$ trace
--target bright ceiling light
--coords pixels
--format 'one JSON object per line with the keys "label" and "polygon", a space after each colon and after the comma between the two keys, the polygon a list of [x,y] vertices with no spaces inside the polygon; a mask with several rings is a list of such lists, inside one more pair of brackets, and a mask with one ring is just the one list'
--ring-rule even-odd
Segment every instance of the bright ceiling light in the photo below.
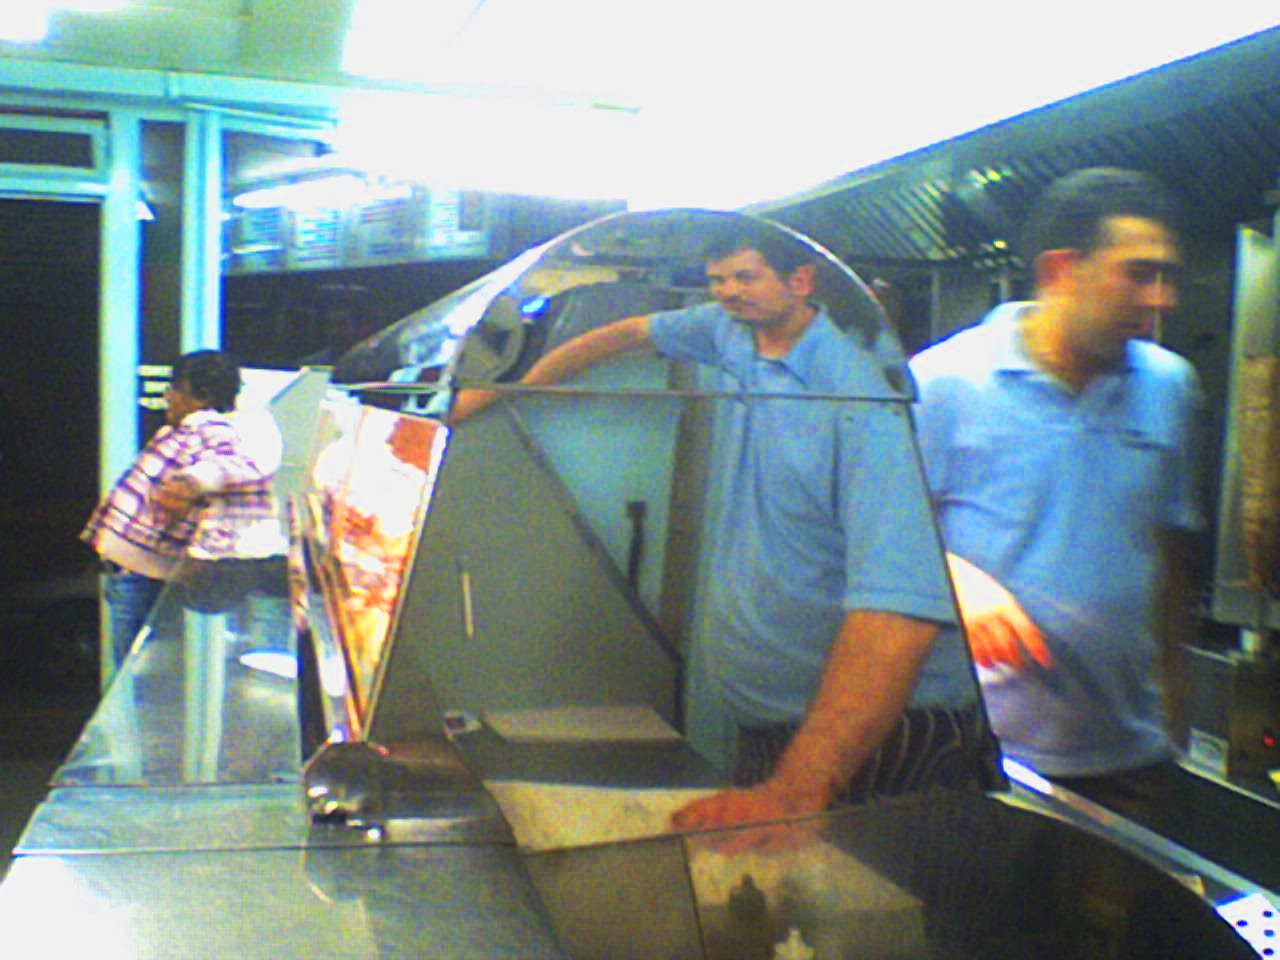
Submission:
{"label": "bright ceiling light", "polygon": [[[888,5],[869,17],[860,6],[820,0],[790,0],[784,5],[742,4],[740,0],[538,0],[440,0],[361,0],[352,22],[346,70],[372,78],[472,94],[465,98],[431,96],[397,107],[368,104],[383,117],[350,119],[351,129],[373,129],[392,163],[415,166],[415,178],[450,177],[571,196],[617,196],[620,184],[632,207],[689,205],[732,208],[798,193],[817,184],[1279,25],[1275,5],[1246,0],[1163,8],[1157,29],[1145,8],[1106,0],[1078,0],[1073,17],[1047,24],[1042,9],[1023,0],[990,0],[978,18],[963,4]],[[626,104],[626,123],[610,124],[588,109],[571,122],[557,105]],[[527,114],[501,120],[500,91]],[[465,104],[453,115],[438,103],[449,98]],[[376,169],[379,151],[366,149]]]}
{"label": "bright ceiling light", "polygon": [[278,182],[245,190],[232,197],[232,204],[239,209],[272,209],[283,208],[296,211],[322,209],[342,209],[353,205],[365,198],[366,184],[364,177],[348,172],[335,172],[291,181]]}
{"label": "bright ceiling light", "polygon": [[0,41],[15,43],[38,43],[44,41],[48,32],[50,11],[36,6],[19,6],[9,8],[0,14]]}
{"label": "bright ceiling light", "polygon": [[345,164],[396,181],[407,181],[435,187],[580,199],[625,199],[635,176],[633,148],[635,116],[625,111],[556,105],[534,97],[463,96],[408,96],[351,94],[331,140]]}
{"label": "bright ceiling light", "polygon": [[[642,104],[640,93],[652,81],[654,50],[668,50],[672,44],[656,25],[672,23],[671,8],[681,0],[650,0],[642,5],[620,0],[462,0],[359,0],[344,47],[343,70],[368,79],[423,85],[436,91],[534,93],[560,102],[621,104],[633,108]],[[664,56],[663,70],[679,69]]]}
{"label": "bright ceiling light", "polygon": [[485,0],[432,0],[428,4],[417,0],[359,0],[352,13],[351,28],[344,42],[343,69],[348,73],[371,78],[396,79],[420,79],[424,63],[435,60],[434,52],[446,46],[462,32],[485,4]]}

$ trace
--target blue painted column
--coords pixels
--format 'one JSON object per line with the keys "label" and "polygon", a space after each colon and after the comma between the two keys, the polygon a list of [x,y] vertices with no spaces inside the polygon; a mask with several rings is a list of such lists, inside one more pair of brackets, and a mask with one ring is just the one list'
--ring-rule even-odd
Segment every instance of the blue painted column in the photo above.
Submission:
{"label": "blue painted column", "polygon": [[222,342],[221,319],[221,269],[223,166],[222,117],[214,111],[189,111],[186,119],[183,184],[181,352],[219,348]]}
{"label": "blue painted column", "polygon": [[140,194],[140,117],[132,111],[112,111],[109,120],[108,141],[109,161],[108,188],[102,203],[100,223],[99,426],[100,430],[99,487],[104,492],[131,463],[139,447],[137,395],[138,388],[137,371],[140,349],[140,273],[141,233],[137,216],[137,204]]}
{"label": "blue painted column", "polygon": [[[140,270],[141,234],[136,208],[140,193],[141,143],[141,119],[135,111],[112,110],[108,122],[108,181],[100,218],[99,419],[99,487],[104,493],[132,462],[139,448],[138,385],[137,369],[140,351]],[[103,685],[110,679],[113,661],[104,611],[99,650]]]}

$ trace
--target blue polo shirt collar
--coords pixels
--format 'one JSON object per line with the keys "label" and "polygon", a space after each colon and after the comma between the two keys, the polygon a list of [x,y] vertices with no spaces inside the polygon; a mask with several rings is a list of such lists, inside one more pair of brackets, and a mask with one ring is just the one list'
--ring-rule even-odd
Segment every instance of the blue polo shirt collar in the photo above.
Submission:
{"label": "blue polo shirt collar", "polygon": [[[1043,374],[1026,353],[1020,332],[1020,319],[1038,305],[1033,301],[1021,301],[1003,304],[994,309],[984,321],[986,325],[993,327],[998,335],[995,352],[997,372]],[[1126,349],[1123,363],[1111,374],[1131,371],[1134,366],[1131,346]]]}
{"label": "blue polo shirt collar", "polygon": [[775,358],[759,358],[781,365],[805,386],[809,385],[810,375],[830,333],[834,331],[834,326],[823,308],[819,306],[813,319],[800,338],[784,356]]}
{"label": "blue polo shirt collar", "polygon": [[985,322],[996,336],[995,356],[996,362],[995,367],[997,371],[1006,372],[1035,373],[1038,369],[1024,351],[1021,339],[1019,322],[1021,317],[1036,306],[1031,302],[1014,302],[1001,305],[991,312]]}

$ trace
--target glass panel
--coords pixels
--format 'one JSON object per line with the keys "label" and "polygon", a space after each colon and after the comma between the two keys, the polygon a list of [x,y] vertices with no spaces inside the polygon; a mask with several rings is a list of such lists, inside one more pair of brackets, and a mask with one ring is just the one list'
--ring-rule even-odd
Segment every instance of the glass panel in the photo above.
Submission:
{"label": "glass panel", "polygon": [[[443,707],[467,711],[645,702],[675,724],[718,741],[728,712],[740,717],[802,714],[846,609],[881,610],[936,622],[958,622],[915,447],[908,407],[915,395],[899,342],[867,286],[824,250],[781,226],[734,214],[678,210],[611,216],[569,232],[389,328],[344,357],[333,374],[336,382],[361,382],[364,398],[443,416],[457,387],[493,390],[500,401],[454,429],[431,524],[418,553],[422,574],[405,623],[424,652],[401,662],[414,676],[388,677],[393,702],[429,678]],[[759,291],[713,300],[708,285],[708,245],[744,228],[787,265],[778,275],[812,270],[807,296],[817,315],[785,356],[762,356],[757,349]],[[671,360],[645,349],[612,356],[547,386],[528,387],[521,378],[548,352],[614,320],[682,310],[654,340]],[[951,625],[940,633],[916,691],[916,705],[982,708],[962,635]],[[661,657],[674,664],[689,714],[657,689],[667,682]]]}
{"label": "glass panel", "polygon": [[310,533],[319,549],[317,559],[334,594],[332,604],[358,710],[364,711],[371,697],[399,596],[406,565],[416,543],[423,511],[431,496],[447,431],[438,421],[334,400],[323,407],[307,496]]}
{"label": "glass panel", "polygon": [[95,168],[95,147],[94,134],[87,132],[67,132],[52,130],[28,130],[0,127],[0,164],[38,165],[87,169]]}
{"label": "glass panel", "polygon": [[295,645],[283,557],[264,560],[187,561],[161,595],[131,653],[114,677],[96,712],[55,779],[55,785],[158,785],[224,783],[265,783],[296,780],[301,749],[298,735]]}
{"label": "glass panel", "polygon": [[812,820],[686,838],[687,854],[706,958],[783,957],[811,958],[866,956],[914,958],[1098,958],[1247,957],[1247,947],[1190,889],[1111,843],[1043,817],[974,795],[955,794],[835,814]]}
{"label": "glass panel", "polygon": [[[577,960],[613,960],[620,957],[723,960],[837,960],[863,957],[941,960],[1000,957],[1015,960],[1092,960],[1103,957],[1154,960],[1182,957],[1249,958],[1251,948],[1186,883],[1097,834],[976,794],[948,793],[832,812],[824,816],[699,834],[541,849],[526,853],[530,875],[568,952]],[[580,824],[610,824],[622,818],[599,816],[605,808],[567,807],[560,819]]]}

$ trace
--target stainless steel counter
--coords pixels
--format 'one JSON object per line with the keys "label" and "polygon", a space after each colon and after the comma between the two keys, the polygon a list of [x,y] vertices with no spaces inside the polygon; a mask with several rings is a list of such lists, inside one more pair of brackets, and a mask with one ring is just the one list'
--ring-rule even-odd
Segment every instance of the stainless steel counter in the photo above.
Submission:
{"label": "stainless steel counter", "polygon": [[467,791],[454,795],[437,779],[439,819],[423,841],[409,831],[373,831],[312,821],[302,782],[294,640],[282,562],[208,569],[187,585],[167,588],[146,631],[108,690],[23,834],[0,892],[0,925],[8,944],[33,945],[40,955],[115,958],[312,958],[319,957],[564,958],[564,953],[496,805]]}
{"label": "stainless steel counter", "polygon": [[681,741],[590,743],[511,743],[503,740],[486,728],[454,739],[459,751],[479,778],[486,781],[520,781],[627,789],[670,789],[688,787],[715,787],[725,785],[724,775]]}
{"label": "stainless steel counter", "polygon": [[303,848],[19,856],[0,890],[0,923],[7,943],[28,945],[32,956],[64,957],[83,956],[129,960],[187,958],[277,960],[284,958],[564,958],[518,854],[511,846],[381,845],[362,849]]}
{"label": "stainless steel counter", "polygon": [[[1256,954],[1212,908],[1256,888],[1179,848],[1062,798],[1031,791],[997,800],[977,793],[941,793],[764,827],[532,851],[518,848],[484,782],[505,780],[630,790],[715,786],[719,776],[681,741],[620,744],[514,744],[488,730],[383,748],[343,743],[302,768],[296,682],[281,668],[294,654],[277,571],[216,602],[171,590],[26,829],[0,893],[0,926],[10,944],[32,944],[39,955],[117,958],[544,958],[666,960],[802,957],[837,960],[856,955],[951,960],[974,958],[1247,958]],[[347,776],[359,815],[317,819],[308,792],[336,770]],[[361,784],[362,763],[377,777]]]}

